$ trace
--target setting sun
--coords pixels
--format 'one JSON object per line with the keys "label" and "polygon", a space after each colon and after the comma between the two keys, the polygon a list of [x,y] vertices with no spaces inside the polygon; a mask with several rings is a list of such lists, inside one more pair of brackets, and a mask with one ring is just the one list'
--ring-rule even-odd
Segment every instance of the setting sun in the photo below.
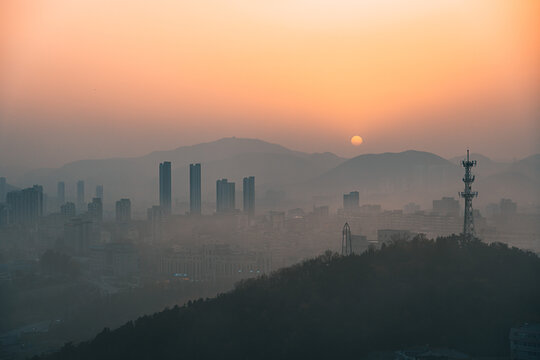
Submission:
{"label": "setting sun", "polygon": [[350,141],[352,145],[357,146],[361,145],[363,142],[363,141],[362,137],[356,135],[352,137]]}

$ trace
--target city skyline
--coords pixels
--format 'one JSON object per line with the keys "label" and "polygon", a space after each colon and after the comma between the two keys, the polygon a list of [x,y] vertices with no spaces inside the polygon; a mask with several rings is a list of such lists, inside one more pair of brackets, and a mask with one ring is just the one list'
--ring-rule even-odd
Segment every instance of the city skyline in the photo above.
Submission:
{"label": "city skyline", "polygon": [[[291,183],[291,178],[285,173],[297,170],[304,160],[296,159],[293,167],[282,167],[286,158],[276,154],[277,165],[269,167],[265,162],[270,154],[258,153],[262,162],[246,162],[241,160],[247,153],[240,156],[229,153],[239,159],[239,166],[231,163],[229,159],[213,160],[204,163],[209,175],[202,178],[195,170],[200,163],[187,163],[172,152],[167,157],[177,158],[178,162],[161,162],[161,168],[167,163],[166,175],[152,179],[155,175],[142,163],[140,169],[132,159],[125,160],[134,167],[127,169],[118,164],[119,174],[103,172],[97,162],[86,176],[77,175],[76,194],[65,189],[73,189],[73,182],[64,182],[65,176],[57,177],[50,173],[55,188],[51,188],[51,181],[41,181],[36,178],[28,180],[30,184],[39,184],[43,186],[48,209],[57,208],[65,201],[76,202],[78,213],[85,212],[87,204],[83,202],[86,186],[96,187],[96,195],[103,192],[104,182],[111,196],[104,201],[104,206],[109,210],[119,198],[133,199],[135,213],[139,214],[151,205],[170,202],[171,214],[173,205],[176,213],[187,211],[197,213],[191,210],[197,201],[207,214],[215,196],[215,179],[226,178],[243,184],[243,174],[250,173],[257,175],[261,182],[259,200],[268,208],[275,200],[275,185]],[[311,203],[311,198],[317,194],[327,198],[326,202],[334,207],[342,203],[337,196],[343,196],[343,206],[347,203],[345,194],[349,196],[355,195],[356,208],[361,193],[363,203],[383,200],[373,196],[375,191],[382,196],[387,191],[394,193],[392,203],[383,201],[382,205],[400,208],[409,202],[419,203],[423,208],[433,200],[419,185],[432,183],[426,187],[431,196],[452,196],[455,192],[454,184],[450,180],[459,175],[459,164],[464,157],[446,160],[429,153],[411,151],[401,153],[389,153],[362,156],[349,160],[333,158],[326,170],[319,170],[320,176],[334,178],[325,186],[317,185],[317,176],[308,175],[303,185],[287,186],[282,196],[292,195],[297,202],[307,205]],[[495,174],[502,190],[493,193],[493,183],[479,200],[482,208],[502,198],[512,198],[530,207],[530,194],[537,193],[538,189],[531,189],[531,182],[513,185],[504,179],[517,170],[529,178],[534,170],[534,163],[538,156],[523,160],[521,165],[515,163],[496,163],[480,154],[472,156],[482,161],[480,186],[482,192]],[[264,149],[281,153],[289,150],[272,144],[245,139],[231,138],[214,143],[202,144],[195,153],[192,148],[184,148],[194,158],[208,156],[208,149],[214,149],[217,157],[231,151],[257,151]],[[380,175],[386,190],[369,178],[373,164],[370,159],[376,159],[386,168]],[[420,172],[403,173],[391,163],[399,156],[401,164],[409,163],[409,170],[421,169],[428,165],[431,169],[426,168]],[[385,171],[396,171],[394,185],[383,179]],[[149,181],[158,185],[160,194],[156,203],[154,192],[149,190]],[[126,192],[133,179],[140,179],[140,187]],[[28,187],[9,180],[3,188],[14,189],[13,185],[23,188]],[[315,154],[314,160],[328,162],[325,158]],[[293,156],[314,156],[291,152]],[[131,179],[119,177],[131,173]],[[93,171],[98,171],[101,175],[97,178]],[[200,194],[193,196],[197,187]],[[117,186],[110,180],[119,181]],[[246,208],[240,203],[239,210]],[[151,161],[148,165],[155,169]],[[66,177],[73,178],[73,174]],[[400,193],[400,189],[407,190]]]}
{"label": "city skyline", "polygon": [[540,353],[540,173],[540,0],[261,0],[195,1],[161,0],[0,0],[0,331],[0,359],[118,359],[330,359],[423,360],[428,358],[529,360]]}

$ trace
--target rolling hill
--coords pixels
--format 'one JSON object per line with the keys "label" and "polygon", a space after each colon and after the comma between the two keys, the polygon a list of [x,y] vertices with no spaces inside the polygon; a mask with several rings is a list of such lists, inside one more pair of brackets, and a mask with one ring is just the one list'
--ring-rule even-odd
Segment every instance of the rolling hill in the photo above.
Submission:
{"label": "rolling hill", "polygon": [[426,344],[457,349],[473,356],[509,356],[508,334],[511,327],[527,322],[540,322],[540,260],[537,255],[496,243],[489,245],[477,241],[463,242],[457,237],[440,238],[435,241],[418,237],[409,242],[397,241],[378,250],[345,257],[330,253],[272,274],[240,283],[234,290],[211,299],[199,300],[130,322],[114,331],[105,329],[92,340],[76,346],[68,344],[60,352],[44,357],[51,360],[72,359],[291,359],[308,358],[312,359],[361,358],[374,351],[395,350]]}

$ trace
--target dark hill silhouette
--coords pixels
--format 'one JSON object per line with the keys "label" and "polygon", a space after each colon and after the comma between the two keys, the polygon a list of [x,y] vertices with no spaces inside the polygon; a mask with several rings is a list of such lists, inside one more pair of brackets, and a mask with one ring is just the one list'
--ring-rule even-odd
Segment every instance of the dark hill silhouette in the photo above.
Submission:
{"label": "dark hill silhouette", "polygon": [[418,237],[409,242],[397,241],[377,251],[370,250],[359,256],[340,257],[329,252],[318,258],[275,272],[270,276],[242,282],[233,291],[208,300],[200,300],[130,322],[114,331],[104,330],[93,340],[76,346],[66,345],[60,352],[50,355],[47,359],[296,359],[302,358],[317,359],[359,358],[373,351],[398,349],[425,344],[452,348],[477,356],[509,356],[508,334],[511,327],[526,322],[540,322],[540,260],[537,255],[497,243],[489,245],[476,241],[462,243],[458,237],[439,238],[435,241]]}

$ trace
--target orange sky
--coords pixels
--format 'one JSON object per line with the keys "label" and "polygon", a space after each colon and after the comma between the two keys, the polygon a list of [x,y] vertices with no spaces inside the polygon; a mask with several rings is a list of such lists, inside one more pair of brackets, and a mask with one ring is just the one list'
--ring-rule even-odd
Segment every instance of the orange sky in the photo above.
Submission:
{"label": "orange sky", "polygon": [[[1,0],[0,5],[0,165],[10,165],[16,161],[29,166],[57,166],[66,161],[84,158],[132,155],[231,136],[256,137],[303,151],[331,151],[348,157],[365,152],[397,151],[414,148],[451,156],[462,153],[465,146],[497,158],[521,157],[539,151],[540,127],[540,1],[474,0],[407,1],[389,0],[205,0],[191,1],[169,0]],[[366,141],[354,149],[347,141],[357,133]],[[478,134],[464,130],[467,123]]]}

